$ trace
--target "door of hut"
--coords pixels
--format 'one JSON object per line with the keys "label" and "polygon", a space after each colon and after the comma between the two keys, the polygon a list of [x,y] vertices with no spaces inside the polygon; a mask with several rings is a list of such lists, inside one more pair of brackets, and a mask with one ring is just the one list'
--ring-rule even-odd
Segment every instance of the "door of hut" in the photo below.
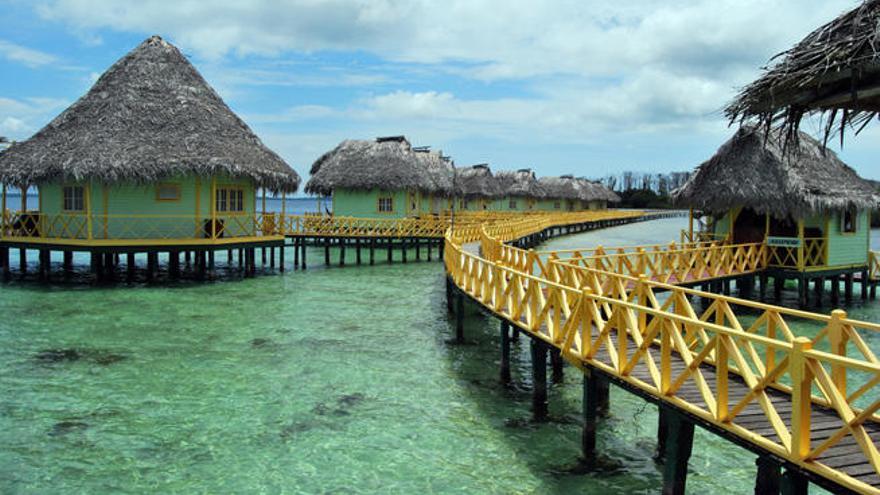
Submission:
{"label": "door of hut", "polygon": [[749,208],[744,208],[735,219],[733,230],[733,240],[734,244],[740,244],[759,243],[764,242],[767,224],[766,216],[757,213],[753,210]]}

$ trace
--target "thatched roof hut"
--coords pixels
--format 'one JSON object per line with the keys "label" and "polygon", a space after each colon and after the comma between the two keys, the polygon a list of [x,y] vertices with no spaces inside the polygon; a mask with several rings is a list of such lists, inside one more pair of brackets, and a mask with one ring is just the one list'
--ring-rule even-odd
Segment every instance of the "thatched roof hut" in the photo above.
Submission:
{"label": "thatched roof hut", "polygon": [[770,68],[758,79],[740,91],[738,96],[726,109],[725,113],[733,121],[756,121],[766,128],[778,124],[787,129],[789,139],[796,136],[796,131],[803,116],[812,111],[830,112],[826,121],[825,139],[836,130],[842,132],[847,125],[860,129],[872,119],[880,109],[880,0],[867,0],[857,7],[815,30],[789,50],[774,56],[782,59]]}
{"label": "thatched roof hut", "polygon": [[618,195],[600,183],[591,180],[583,177],[576,179],[581,190],[581,199],[585,201],[604,201],[612,203],[618,203],[622,200]]}
{"label": "thatched roof hut", "polygon": [[800,217],[813,213],[842,210],[852,207],[871,210],[879,205],[880,198],[869,182],[859,177],[855,171],[841,161],[833,151],[826,149],[814,139],[802,132],[796,143],[784,150],[781,133],[773,132],[770,136],[753,126],[744,126],[729,140],[721,146],[713,157],[699,166],[686,184],[672,194],[675,205],[690,207],[712,213],[722,213],[737,207],[747,207],[759,214],[769,214],[777,218]]}
{"label": "thatched roof hut", "polygon": [[526,168],[513,171],[500,171],[495,173],[495,178],[502,195],[513,197],[542,198],[546,195],[534,173],[531,169]]}
{"label": "thatched roof hut", "polygon": [[450,192],[452,184],[451,166],[440,154],[423,149],[415,151],[405,136],[394,136],[377,138],[373,140],[345,140],[332,150],[319,157],[312,166],[310,171],[311,177],[305,188],[306,193],[329,195],[335,189],[369,190],[376,189],[389,191],[394,190],[416,190],[424,192]]}
{"label": "thatched roof hut", "polygon": [[17,143],[0,156],[0,182],[18,186],[26,186],[49,181],[76,180],[94,180],[110,184],[120,182],[151,183],[168,177],[185,174],[209,175],[224,174],[235,177],[250,177],[257,186],[280,192],[293,192],[299,187],[300,177],[278,155],[266,147],[244,122],[233,113],[178,49],[157,35],[146,40],[108,69],[88,92],[27,141]]}
{"label": "thatched roof hut", "polygon": [[455,192],[456,196],[467,198],[496,198],[502,196],[503,192],[492,173],[488,164],[477,164],[469,167],[459,168],[455,170]]}
{"label": "thatched roof hut", "polygon": [[544,192],[546,198],[555,199],[565,199],[576,200],[581,199],[581,188],[576,179],[571,175],[563,175],[558,177],[548,176],[542,177],[538,179],[539,184]]}

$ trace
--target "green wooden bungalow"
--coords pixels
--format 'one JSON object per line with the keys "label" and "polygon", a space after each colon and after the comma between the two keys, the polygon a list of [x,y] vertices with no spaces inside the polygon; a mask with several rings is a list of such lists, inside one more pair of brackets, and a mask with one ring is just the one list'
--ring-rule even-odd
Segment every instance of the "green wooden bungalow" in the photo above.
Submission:
{"label": "green wooden bungalow", "polygon": [[869,216],[880,200],[872,185],[840,160],[835,153],[803,132],[784,149],[784,137],[774,131],[769,137],[753,126],[744,126],[707,161],[700,165],[686,184],[672,194],[676,205],[691,207],[691,224],[702,217],[703,229],[709,237],[738,244],[764,243],[768,246],[770,267],[797,272],[840,273],[865,270],[869,262],[870,232]]}
{"label": "green wooden bungalow", "polygon": [[449,198],[452,192],[452,165],[442,153],[429,151],[425,148],[413,148],[404,136],[379,137],[374,140],[346,140],[316,160],[311,169],[311,177],[305,189],[308,193],[330,196],[332,200],[332,214],[338,216],[382,218],[400,218],[441,213],[449,208]]}
{"label": "green wooden bungalow", "polygon": [[[29,139],[15,144],[0,156],[0,180],[4,185],[4,240],[36,242],[55,245],[98,246],[167,246],[265,240],[275,229],[258,216],[257,191],[296,192],[300,181],[298,174],[275,153],[266,147],[244,122],[234,114],[178,49],[156,35],[146,40],[107,70],[87,93]],[[36,212],[5,203],[5,189],[8,185],[23,190],[35,186],[39,193],[39,207]]]}
{"label": "green wooden bungalow", "polygon": [[543,197],[544,191],[540,186],[534,172],[530,169],[526,168],[513,171],[500,171],[495,174],[495,178],[501,191],[502,196],[496,200],[494,209],[498,211],[520,211],[524,212],[537,211],[539,199]]}
{"label": "green wooden bungalow", "polygon": [[479,164],[468,167],[455,169],[455,198],[457,211],[467,211],[476,212],[493,210],[497,201],[502,195],[502,191],[488,164]]}
{"label": "green wooden bungalow", "polygon": [[580,204],[579,209],[583,211],[589,211],[604,210],[608,208],[609,203],[619,203],[621,200],[618,195],[601,184],[583,177],[575,179],[580,190]]}
{"label": "green wooden bungalow", "polygon": [[538,200],[537,205],[538,211],[581,211],[582,202],[582,197],[581,188],[576,179],[571,175],[563,175],[556,177],[542,177],[538,179],[539,185],[544,192],[543,197]]}

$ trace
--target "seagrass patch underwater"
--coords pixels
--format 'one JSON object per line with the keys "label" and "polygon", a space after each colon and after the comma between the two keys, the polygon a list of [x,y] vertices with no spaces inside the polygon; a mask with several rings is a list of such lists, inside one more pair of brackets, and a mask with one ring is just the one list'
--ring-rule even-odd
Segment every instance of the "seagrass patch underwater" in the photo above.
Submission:
{"label": "seagrass patch underwater", "polygon": [[[599,449],[605,457],[602,469],[585,474],[576,473],[580,442],[581,380],[574,368],[566,368],[565,384],[550,387],[550,423],[529,423],[530,389],[528,346],[524,338],[514,346],[513,387],[505,388],[498,381],[497,321],[470,308],[466,324],[467,345],[452,345],[444,298],[442,265],[436,261],[323,268],[320,249],[309,254],[310,269],[241,280],[161,286],[76,287],[10,283],[0,291],[0,493],[251,493],[655,493],[661,476],[652,458],[656,428],[656,409],[620,390],[612,389],[611,414],[600,426]],[[691,493],[744,493],[753,490],[754,455],[698,429],[688,486]],[[550,242],[551,247],[653,243],[674,239],[686,220],[670,219],[592,232]],[[880,315],[877,303],[854,306],[853,316],[876,320]]]}

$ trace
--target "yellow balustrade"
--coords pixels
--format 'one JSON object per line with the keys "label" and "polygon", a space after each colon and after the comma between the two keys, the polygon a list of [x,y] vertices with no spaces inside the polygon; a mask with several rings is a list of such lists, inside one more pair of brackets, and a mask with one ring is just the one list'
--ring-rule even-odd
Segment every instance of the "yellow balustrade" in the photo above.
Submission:
{"label": "yellow balustrade", "polygon": [[[626,248],[622,250],[578,250],[563,258],[557,253],[525,250],[503,243],[547,227],[548,218],[531,227],[521,220],[485,224],[479,229],[480,257],[464,247],[464,242],[476,242],[473,236],[447,234],[444,256],[447,272],[455,285],[498,316],[561,350],[566,359],[577,366],[600,369],[651,395],[793,463],[857,492],[877,493],[876,489],[828,464],[836,448],[848,449],[848,455],[860,456],[868,472],[880,474],[877,433],[880,405],[880,363],[863,336],[880,331],[880,325],[849,319],[843,310],[825,316],[681,287],[676,283],[749,273],[766,268],[773,255],[763,244],[727,245],[711,243]],[[795,322],[816,329],[812,337],[796,337],[790,326]],[[824,434],[811,439],[812,420],[821,419]],[[690,301],[699,299],[707,301],[706,309],[698,311]],[[872,276],[880,266],[877,255],[872,252]]]}

